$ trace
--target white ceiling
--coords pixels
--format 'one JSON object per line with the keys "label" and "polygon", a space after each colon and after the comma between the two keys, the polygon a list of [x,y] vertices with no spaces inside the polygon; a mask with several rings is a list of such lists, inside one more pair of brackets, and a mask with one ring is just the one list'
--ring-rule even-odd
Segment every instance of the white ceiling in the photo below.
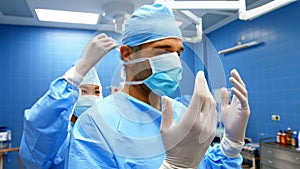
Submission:
{"label": "white ceiling", "polygon": [[[0,0],[0,24],[27,25],[34,26],[57,27],[65,28],[86,29],[98,30],[102,28],[105,29],[114,29],[112,22],[113,18],[120,15],[129,14],[142,5],[154,3],[154,0]],[[99,21],[97,25],[74,24],[47,22],[39,21],[34,10],[34,9],[38,8],[52,9],[74,11],[99,13],[100,15]],[[238,11],[210,10],[189,10],[195,15],[202,18],[202,29],[204,33],[209,33],[233,21],[238,19]],[[189,36],[193,36],[195,29],[195,23],[187,18],[180,10],[174,10],[175,15],[179,18],[185,18],[182,25],[180,26],[184,33]],[[272,0],[246,0],[247,10],[261,5],[271,1]],[[104,12],[106,15],[102,16]]]}

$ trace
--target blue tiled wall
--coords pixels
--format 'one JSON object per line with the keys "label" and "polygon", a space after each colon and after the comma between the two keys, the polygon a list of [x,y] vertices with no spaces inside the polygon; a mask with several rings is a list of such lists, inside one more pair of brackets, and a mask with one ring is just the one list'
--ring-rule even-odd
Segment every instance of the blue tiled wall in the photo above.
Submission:
{"label": "blue tiled wall", "polygon": [[[6,126],[12,130],[12,146],[15,147],[19,146],[22,132],[24,110],[31,107],[48,89],[51,81],[60,76],[80,57],[82,51],[90,38],[100,32],[66,29],[61,29],[34,27],[18,26],[0,25],[0,51],[1,55],[0,60],[1,83],[0,100],[0,126]],[[118,56],[113,56],[115,51],[111,51],[104,59],[107,64],[97,66],[102,71],[100,75],[104,88],[103,91],[106,96],[110,91],[105,88],[110,82],[110,73],[109,69],[113,69],[119,64],[120,60]],[[7,160],[7,168],[17,168],[17,153],[10,153]],[[119,35],[107,32],[109,35],[117,37]]]}
{"label": "blue tiled wall", "polygon": [[[20,139],[21,139],[23,120],[23,113],[26,108],[30,108],[34,102],[46,92],[52,80],[63,74],[74,62],[79,57],[81,50],[92,35],[94,33],[87,31],[82,31],[62,29],[56,29],[31,27],[0,25],[0,70],[1,74],[0,78],[2,90],[0,92],[0,125],[9,127],[12,131],[12,143],[13,147],[19,146]],[[17,168],[17,153],[10,153],[7,160],[6,168]]]}
{"label": "blue tiled wall", "polygon": [[[298,1],[289,5],[250,21],[236,21],[225,26],[209,34],[208,36],[218,51],[234,46],[236,42],[240,41],[242,36],[246,39],[242,42],[249,42],[255,40],[262,41],[261,45],[220,56],[227,78],[231,69],[237,68],[245,81],[249,92],[249,100],[251,108],[251,115],[247,130],[247,137],[251,137],[256,142],[260,138],[274,136],[278,130],[285,130],[290,127],[294,130],[300,130],[300,112],[298,108],[300,104],[300,90],[299,86],[300,82],[300,52],[299,48],[300,30],[300,2]],[[277,122],[273,122],[270,116],[274,114],[278,114],[282,118]]]}

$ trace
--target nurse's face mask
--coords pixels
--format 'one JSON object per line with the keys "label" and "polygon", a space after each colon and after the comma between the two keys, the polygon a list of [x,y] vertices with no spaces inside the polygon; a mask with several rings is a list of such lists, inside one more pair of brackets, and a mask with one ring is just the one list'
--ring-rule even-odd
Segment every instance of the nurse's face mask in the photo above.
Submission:
{"label": "nurse's face mask", "polygon": [[155,56],[148,58],[140,58],[136,59],[126,62],[122,63],[125,65],[136,64],[142,62],[149,61],[152,72],[150,76],[143,80],[137,81],[126,81],[125,84],[130,85],[134,85],[145,84],[151,91],[160,96],[172,94],[178,87],[179,85],[179,81],[181,80],[182,76],[182,67],[179,56],[178,56],[177,52],[173,52],[171,53],[167,53]]}
{"label": "nurse's face mask", "polygon": [[84,112],[91,107],[96,103],[97,98],[99,98],[99,96],[89,95],[83,95],[79,97],[78,100],[77,105],[76,103],[75,109],[73,114],[78,117]]}
{"label": "nurse's face mask", "polygon": [[84,112],[95,104],[97,99],[102,98],[102,96],[99,87],[95,87],[95,85],[83,85],[79,88],[81,88],[81,92],[75,107],[74,112],[73,114],[78,117]]}

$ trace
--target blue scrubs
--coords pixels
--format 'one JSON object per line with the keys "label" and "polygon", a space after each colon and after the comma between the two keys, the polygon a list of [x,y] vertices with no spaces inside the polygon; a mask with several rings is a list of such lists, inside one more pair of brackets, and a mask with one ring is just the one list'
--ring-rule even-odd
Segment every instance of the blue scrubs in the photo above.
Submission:
{"label": "blue scrubs", "polygon": [[[22,161],[26,168],[31,169],[62,169],[66,168],[73,169],[88,169],[93,168],[110,169],[114,168],[125,169],[139,168],[144,169],[155,169],[159,168],[165,156],[165,151],[161,140],[160,133],[161,112],[146,104],[124,93],[120,92],[111,95],[100,101],[93,107],[79,117],[73,129],[70,123],[70,117],[75,103],[78,98],[79,89],[74,87],[62,78],[57,78],[51,85],[49,90],[32,108],[25,111],[24,129],[20,149],[20,154]],[[240,168],[242,161],[241,156],[234,158],[228,158],[222,154],[218,145],[216,145],[208,150],[201,163],[199,168]],[[186,110],[186,107],[174,100],[173,105],[175,122],[179,120],[182,115]]]}

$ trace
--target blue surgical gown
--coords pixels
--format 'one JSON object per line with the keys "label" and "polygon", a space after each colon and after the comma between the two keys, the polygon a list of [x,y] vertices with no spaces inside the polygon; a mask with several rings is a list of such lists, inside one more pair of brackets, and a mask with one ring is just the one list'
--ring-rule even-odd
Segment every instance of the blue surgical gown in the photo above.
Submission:
{"label": "blue surgical gown", "polygon": [[[159,168],[165,156],[165,151],[160,137],[159,130],[161,119],[161,112],[146,104],[124,93],[120,92],[111,95],[99,102],[93,107],[79,117],[74,127],[70,124],[70,117],[75,103],[78,98],[78,88],[74,87],[63,78],[59,78],[52,82],[48,92],[34,105],[29,109],[25,111],[24,129],[20,149],[20,155],[26,168],[31,169],[62,169],[66,168],[71,169],[82,169],[101,168],[105,169],[118,168],[122,169],[141,168],[145,169],[149,168],[154,169]],[[200,164],[199,168],[240,168],[242,161],[241,156],[234,158],[229,158],[223,155],[218,144],[213,147],[210,147]],[[175,122],[178,121],[187,108],[178,102],[174,101],[173,104]]]}
{"label": "blue surgical gown", "polygon": [[[160,134],[161,112],[149,105],[122,92],[118,92],[107,97],[103,100],[97,102],[97,104],[81,115],[75,125],[70,143],[69,158],[68,168],[80,169],[99,168],[137,169],[158,169],[165,157],[165,150],[161,140]],[[200,164],[199,168],[205,169],[210,168],[240,168],[242,161],[241,156],[234,158],[229,158],[223,155],[218,144],[208,150]],[[174,111],[173,116],[175,123],[179,120],[186,111],[187,108],[177,101],[173,100],[172,106]]]}
{"label": "blue surgical gown", "polygon": [[29,109],[25,110],[24,115],[24,127],[20,147],[20,156],[24,165],[28,169],[63,169],[65,164],[65,157],[67,157],[72,125],[70,125],[70,115],[71,115],[76,101],[79,95],[79,89],[73,86],[61,77],[52,82],[48,91]]}

